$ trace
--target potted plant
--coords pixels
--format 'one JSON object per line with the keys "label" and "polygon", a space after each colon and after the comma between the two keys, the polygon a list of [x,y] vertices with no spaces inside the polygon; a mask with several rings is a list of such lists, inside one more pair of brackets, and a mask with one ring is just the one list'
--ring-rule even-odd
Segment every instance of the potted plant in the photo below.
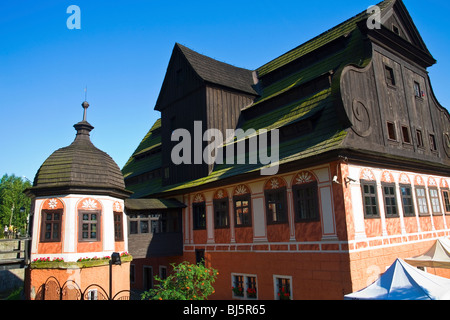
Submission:
{"label": "potted plant", "polygon": [[278,291],[278,295],[280,300],[290,300],[290,292],[287,292],[283,286],[280,291],[279,293]]}
{"label": "potted plant", "polygon": [[257,293],[256,288],[248,288],[247,291],[247,297],[250,298],[255,298],[257,297]]}
{"label": "potted plant", "polygon": [[234,296],[243,297],[244,293],[243,288],[241,287],[232,287],[232,289]]}

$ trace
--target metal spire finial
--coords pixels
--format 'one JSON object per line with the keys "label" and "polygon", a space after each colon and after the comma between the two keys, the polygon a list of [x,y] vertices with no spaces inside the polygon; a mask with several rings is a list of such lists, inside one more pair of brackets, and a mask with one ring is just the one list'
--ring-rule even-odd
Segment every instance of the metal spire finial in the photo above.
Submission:
{"label": "metal spire finial", "polygon": [[89,107],[89,103],[86,101],[87,99],[87,85],[84,90],[85,92],[85,101],[82,104],[82,106],[84,110],[83,121],[87,121],[87,108]]}
{"label": "metal spire finial", "polygon": [[85,100],[82,104],[82,106],[84,110],[83,121],[87,121],[87,108],[89,107],[89,103],[86,101]]}

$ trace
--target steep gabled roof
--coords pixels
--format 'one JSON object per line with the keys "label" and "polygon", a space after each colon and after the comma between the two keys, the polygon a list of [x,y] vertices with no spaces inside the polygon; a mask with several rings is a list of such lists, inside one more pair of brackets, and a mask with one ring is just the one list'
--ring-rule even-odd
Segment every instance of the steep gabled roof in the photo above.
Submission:
{"label": "steep gabled roof", "polygon": [[181,51],[200,78],[207,82],[238,90],[247,93],[254,95],[258,95],[254,88],[253,71],[246,69],[237,67],[214,59],[194,51],[176,42],[176,46]]}

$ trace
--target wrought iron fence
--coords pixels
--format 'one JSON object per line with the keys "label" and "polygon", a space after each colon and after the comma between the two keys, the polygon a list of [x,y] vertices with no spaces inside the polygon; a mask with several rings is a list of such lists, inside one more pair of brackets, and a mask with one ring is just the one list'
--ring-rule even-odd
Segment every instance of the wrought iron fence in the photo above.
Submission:
{"label": "wrought iron fence", "polygon": [[68,280],[61,286],[59,281],[55,277],[51,276],[46,281],[38,290],[35,300],[141,300],[139,294],[134,292],[131,290],[121,290],[111,297],[108,294],[99,284],[92,284],[82,290],[76,282],[72,280]]}

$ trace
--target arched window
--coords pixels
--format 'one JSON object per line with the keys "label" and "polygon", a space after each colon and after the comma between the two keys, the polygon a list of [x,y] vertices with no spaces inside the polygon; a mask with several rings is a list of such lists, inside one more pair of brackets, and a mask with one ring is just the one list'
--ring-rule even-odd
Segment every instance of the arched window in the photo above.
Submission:
{"label": "arched window", "polygon": [[206,229],[206,210],[205,199],[203,195],[202,194],[198,194],[194,196],[193,207],[193,229],[195,230],[199,230]]}
{"label": "arched window", "polygon": [[383,194],[385,213],[385,217],[398,217],[399,214],[398,209],[396,197],[396,190],[395,181],[392,174],[388,171],[383,171],[381,178],[381,182]]}
{"label": "arched window", "polygon": [[442,178],[441,181],[441,186],[443,201],[445,213],[448,214],[450,213],[450,193],[448,184],[446,180],[447,179]]}
{"label": "arched window", "polygon": [[285,223],[287,222],[287,211],[286,188],[286,184],[283,179],[275,177],[267,181],[265,185],[264,190],[266,206],[267,222],[268,224]]}
{"label": "arched window", "polygon": [[114,227],[114,231],[115,241],[123,241],[123,211],[122,207],[120,203],[116,201],[113,206]]}
{"label": "arched window", "polygon": [[40,242],[61,242],[61,231],[63,211],[63,203],[59,199],[53,198],[45,201],[41,213],[42,218],[41,223],[41,227]]}
{"label": "arched window", "polygon": [[432,177],[428,177],[428,188],[432,212],[434,214],[440,214],[442,213],[441,209],[439,196],[438,187],[436,180]]}
{"label": "arched window", "polygon": [[415,216],[415,212],[414,207],[412,189],[411,182],[407,174],[401,172],[399,180],[399,184],[402,201],[403,210],[404,216],[408,217]]}
{"label": "arched window", "polygon": [[377,185],[375,176],[373,172],[369,169],[364,169],[361,171],[360,180],[362,194],[364,213],[365,218],[380,218],[377,195]]}
{"label": "arched window", "polygon": [[250,190],[246,185],[240,185],[235,188],[233,197],[234,209],[235,227],[248,227],[252,226],[251,211],[251,194]]}
{"label": "arched window", "polygon": [[295,222],[301,222],[320,221],[318,193],[318,186],[317,181],[314,175],[307,171],[302,171],[295,176],[293,183],[292,189],[294,202],[295,216]]}
{"label": "arched window", "polygon": [[228,195],[225,189],[218,189],[214,195],[213,203],[214,209],[214,216],[215,228],[228,228],[229,226],[229,216]]}
{"label": "arched window", "polygon": [[421,176],[420,175],[416,175],[414,179],[416,197],[418,210],[419,210],[419,215],[429,215],[429,211],[428,206],[426,194],[425,182]]}

